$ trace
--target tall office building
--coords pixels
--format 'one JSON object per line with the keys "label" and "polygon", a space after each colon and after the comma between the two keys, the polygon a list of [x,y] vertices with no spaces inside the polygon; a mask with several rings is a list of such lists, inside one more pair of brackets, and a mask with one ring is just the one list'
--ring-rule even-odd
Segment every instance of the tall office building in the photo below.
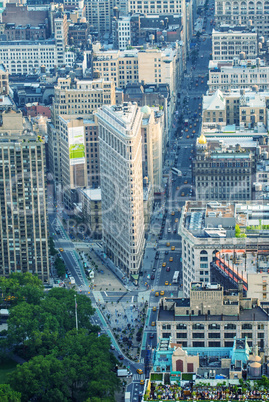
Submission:
{"label": "tall office building", "polygon": [[45,166],[45,144],[41,138],[29,128],[25,126],[21,112],[12,110],[3,113],[2,117],[3,123],[0,129],[0,198],[1,202],[0,209],[0,275],[7,276],[13,272],[29,272],[37,275],[44,283],[49,279],[48,235],[46,205]]}
{"label": "tall office building", "polygon": [[105,251],[115,264],[125,271],[136,283],[142,261],[145,241],[144,233],[143,193],[141,128],[142,114],[137,104],[126,103],[121,106],[103,106],[96,114],[98,119],[99,129],[100,167],[101,181],[102,203],[103,242]]}

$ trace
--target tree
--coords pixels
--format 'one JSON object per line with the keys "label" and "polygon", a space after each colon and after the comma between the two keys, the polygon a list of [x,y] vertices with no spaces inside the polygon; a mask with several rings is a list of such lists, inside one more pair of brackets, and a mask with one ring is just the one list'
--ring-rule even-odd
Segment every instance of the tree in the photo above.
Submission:
{"label": "tree", "polygon": [[[8,332],[7,343],[10,349],[17,345],[16,349],[18,354],[22,354],[23,357],[30,358],[41,353],[46,356],[57,343],[59,337],[64,337],[67,332],[75,328],[75,291],[59,288],[55,288],[43,296],[41,300],[37,299],[38,304],[30,304],[25,301],[19,301],[18,304],[10,309],[10,315],[8,321]],[[95,310],[92,307],[90,299],[83,295],[77,295],[78,317],[78,327],[87,329],[91,332],[97,333],[100,327],[91,325],[90,319]]]}
{"label": "tree", "polygon": [[57,257],[55,261],[55,268],[57,272],[57,275],[62,278],[64,277],[66,272],[65,268],[65,264],[64,263],[61,259],[60,257]]}
{"label": "tree", "polygon": [[15,391],[11,388],[9,384],[0,384],[0,398],[1,402],[20,402],[21,400],[21,395],[20,393]]}
{"label": "tree", "polygon": [[33,358],[27,363],[25,363],[9,376],[9,381],[11,386],[22,394],[22,401],[27,401],[34,398],[42,402],[49,401],[82,401],[88,398],[100,398],[100,400],[114,401],[114,393],[118,388],[120,383],[112,369],[116,362],[115,357],[109,352],[110,341],[108,337],[104,335],[100,337],[93,333],[90,334],[85,330],[78,331],[74,330],[67,333],[65,337],[61,339],[51,354],[45,357],[41,355]]}
{"label": "tree", "polygon": [[35,357],[28,362],[22,365],[17,367],[16,371],[9,374],[9,382],[14,389],[20,392],[22,396],[21,400],[27,402],[33,398],[43,401],[51,402],[56,401],[67,401],[68,391],[64,376],[63,363],[53,356],[52,355],[44,357],[41,355]]}
{"label": "tree", "polygon": [[7,304],[15,305],[22,301],[26,301],[29,303],[38,303],[43,296],[43,292],[44,288],[40,279],[36,276],[29,273],[12,273],[9,278],[1,277],[0,280],[0,286],[2,297]]}
{"label": "tree", "polygon": [[55,248],[54,241],[52,237],[49,237],[49,251],[50,255],[55,256],[58,252]]}

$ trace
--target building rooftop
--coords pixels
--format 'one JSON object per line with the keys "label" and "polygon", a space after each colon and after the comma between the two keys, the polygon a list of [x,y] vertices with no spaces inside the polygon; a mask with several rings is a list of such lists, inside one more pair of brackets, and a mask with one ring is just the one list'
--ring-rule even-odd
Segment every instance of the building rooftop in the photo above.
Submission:
{"label": "building rooftop", "polygon": [[259,122],[253,129],[245,128],[242,124],[241,126],[231,125],[227,125],[225,126],[221,124],[217,123],[203,123],[201,132],[204,134],[207,139],[211,137],[220,138],[244,138],[255,137],[263,135],[267,137],[267,130],[263,123]]}
{"label": "building rooftop", "polygon": [[211,322],[215,322],[224,321],[228,322],[241,321],[267,321],[268,317],[267,313],[260,307],[256,307],[249,309],[241,310],[239,315],[198,315],[194,316],[190,315],[175,315],[173,310],[165,310],[161,307],[159,307],[158,321],[169,321],[184,322],[188,321],[197,322],[201,321],[206,322],[206,321]]}
{"label": "building rooftop", "polygon": [[101,201],[101,188],[88,188],[80,190],[92,201]]}
{"label": "building rooftop", "polygon": [[233,59],[235,60],[227,61],[220,61],[210,60],[209,63],[209,68],[210,72],[218,72],[226,70],[233,70],[237,69],[240,71],[245,68],[249,68],[253,69],[263,67],[261,68],[267,67],[264,62],[264,61],[260,59],[245,60],[241,60],[238,58]]}

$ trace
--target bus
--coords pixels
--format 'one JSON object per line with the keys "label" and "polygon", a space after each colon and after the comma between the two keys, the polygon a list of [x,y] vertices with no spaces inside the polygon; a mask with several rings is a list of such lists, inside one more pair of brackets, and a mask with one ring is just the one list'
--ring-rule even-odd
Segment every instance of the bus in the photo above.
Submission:
{"label": "bus", "polygon": [[173,281],[171,282],[176,283],[180,282],[179,281],[179,277],[180,273],[179,271],[175,271],[173,277]]}
{"label": "bus", "polygon": [[178,169],[174,167],[173,166],[171,170],[172,172],[173,173],[180,177],[182,176],[182,172]]}

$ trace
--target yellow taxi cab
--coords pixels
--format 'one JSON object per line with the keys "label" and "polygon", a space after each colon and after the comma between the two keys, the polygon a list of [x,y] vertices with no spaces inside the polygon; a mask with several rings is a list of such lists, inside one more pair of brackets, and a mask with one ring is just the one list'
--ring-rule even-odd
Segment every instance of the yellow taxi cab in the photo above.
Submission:
{"label": "yellow taxi cab", "polygon": [[146,380],[142,379],[140,381],[140,385],[144,385],[145,381]]}
{"label": "yellow taxi cab", "polygon": [[170,242],[167,242],[166,245],[168,248],[170,246]]}
{"label": "yellow taxi cab", "polygon": [[64,251],[63,248],[60,248],[59,251],[62,252]]}
{"label": "yellow taxi cab", "polygon": [[185,179],[184,184],[188,184],[188,181],[186,180]]}
{"label": "yellow taxi cab", "polygon": [[192,128],[192,125],[190,125],[189,128]]}
{"label": "yellow taxi cab", "polygon": [[159,296],[159,292],[155,292],[155,296],[158,297]]}
{"label": "yellow taxi cab", "polygon": [[176,190],[179,190],[181,188],[178,186],[177,185]]}
{"label": "yellow taxi cab", "polygon": [[185,195],[184,191],[183,193],[182,191],[181,196],[184,197]]}
{"label": "yellow taxi cab", "polygon": [[190,138],[188,134],[186,138],[189,139]]}
{"label": "yellow taxi cab", "polygon": [[175,251],[175,246],[172,246],[171,249],[173,251]]}
{"label": "yellow taxi cab", "polygon": [[143,375],[143,371],[144,370],[140,369],[135,370],[137,371],[137,373],[141,375],[142,373]]}
{"label": "yellow taxi cab", "polygon": [[161,296],[164,296],[164,292],[163,289],[160,293]]}
{"label": "yellow taxi cab", "polygon": [[169,282],[167,281],[165,281],[165,286],[168,286],[169,284]]}
{"label": "yellow taxi cab", "polygon": [[172,210],[171,215],[174,216],[175,214],[174,210],[173,212]]}
{"label": "yellow taxi cab", "polygon": [[170,257],[169,260],[171,262],[173,262],[173,257]]}
{"label": "yellow taxi cab", "polygon": [[162,267],[166,267],[166,262],[163,262]]}
{"label": "yellow taxi cab", "polygon": [[152,310],[154,311],[152,312],[156,312],[157,308],[155,305]]}
{"label": "yellow taxi cab", "polygon": [[176,218],[175,221],[176,224],[178,222],[178,218]]}
{"label": "yellow taxi cab", "polygon": [[[153,328],[156,324],[156,322],[154,320],[151,324],[152,327],[153,325]],[[141,372],[141,374],[142,374],[142,373]]]}

